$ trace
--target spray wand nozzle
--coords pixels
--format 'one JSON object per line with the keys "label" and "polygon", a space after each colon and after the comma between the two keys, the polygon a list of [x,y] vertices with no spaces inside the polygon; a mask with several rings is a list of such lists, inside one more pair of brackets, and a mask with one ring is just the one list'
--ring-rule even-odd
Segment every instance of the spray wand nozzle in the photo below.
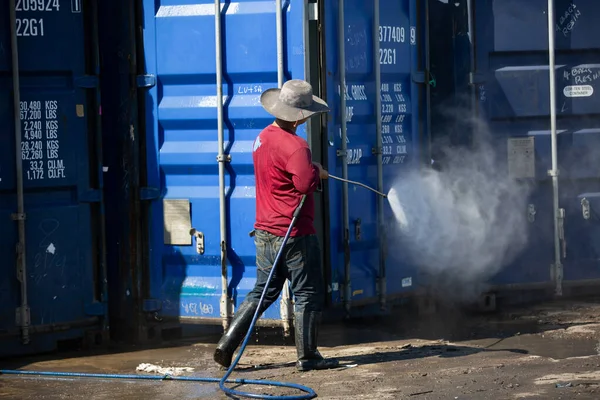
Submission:
{"label": "spray wand nozzle", "polygon": [[387,199],[387,195],[377,190],[362,183],[342,178],[329,174],[329,178],[331,178],[340,181],[359,186],[374,192],[379,195]]}

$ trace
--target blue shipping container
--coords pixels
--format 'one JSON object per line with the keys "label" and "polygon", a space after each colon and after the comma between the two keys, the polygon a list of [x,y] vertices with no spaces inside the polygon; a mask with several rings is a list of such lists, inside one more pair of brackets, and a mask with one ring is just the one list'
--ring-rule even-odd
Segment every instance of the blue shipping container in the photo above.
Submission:
{"label": "blue shipping container", "polygon": [[[543,0],[520,1],[516,0],[485,0],[471,3],[472,32],[474,59],[472,80],[476,88],[477,112],[487,120],[493,133],[498,140],[498,148],[508,156],[506,164],[501,166],[512,176],[534,182],[536,188],[530,198],[527,209],[518,211],[529,215],[529,238],[527,248],[517,260],[498,274],[492,282],[498,285],[529,285],[553,281],[554,248],[553,227],[552,184],[547,173],[551,168],[550,115],[550,86],[549,82],[547,2]],[[595,18],[600,11],[600,3],[593,0],[556,0],[555,5],[555,25],[556,89],[560,207],[564,210],[564,226],[562,230],[561,253],[565,283],[574,284],[579,281],[591,281],[600,278],[598,220],[596,214],[600,189],[598,178],[600,162],[595,152],[599,143],[600,101],[599,95],[600,57],[598,39],[600,28]]]}
{"label": "blue shipping container", "polygon": [[[374,2],[347,1],[344,8],[344,21],[339,21],[339,2],[327,3],[325,8],[327,88],[327,99],[333,111],[327,123],[329,172],[337,176],[343,176],[344,157],[347,164],[348,178],[374,187],[378,187],[377,148],[377,107],[380,107],[382,170],[385,193],[402,173],[416,167],[427,154],[426,100],[424,86],[424,26],[417,16],[423,15],[422,2],[382,0],[380,6],[378,30],[374,35]],[[329,185],[329,214],[331,235],[327,243],[331,253],[328,262],[332,270],[332,301],[344,303],[346,311],[353,305],[371,301],[381,296],[393,296],[413,289],[418,282],[414,266],[408,265],[400,252],[387,250],[388,244],[379,228],[378,213],[383,212],[385,221],[395,222],[386,200],[383,210],[379,211],[378,198],[369,191],[353,186],[344,194],[340,184],[332,181]],[[345,110],[340,106],[340,80],[339,45],[345,41]],[[380,64],[380,92],[377,91],[376,62]],[[340,39],[338,32],[340,23],[344,23],[344,40]],[[346,154],[342,152],[343,128],[346,132]],[[388,236],[390,249],[394,249],[394,237]],[[379,41],[379,50],[375,48],[374,39]],[[382,103],[375,102],[379,94]],[[348,210],[344,216],[344,201]]]}
{"label": "blue shipping container", "polygon": [[[97,75],[94,11],[88,2],[63,0],[41,1],[16,0],[15,32],[18,41],[19,102],[21,141],[16,154],[14,114],[15,98],[12,75],[13,66],[9,12],[9,1],[3,0],[0,5],[0,217],[4,221],[0,233],[0,252],[3,258],[0,281],[0,356],[53,350],[61,341],[86,338],[86,332],[101,332],[104,328],[106,279],[103,259],[101,146],[99,141]],[[24,188],[24,245],[26,270],[20,273],[17,255],[19,246],[17,173],[22,173]],[[22,171],[16,168],[17,153],[22,157]]]}
{"label": "blue shipping container", "polygon": [[[258,99],[263,91],[279,84],[275,1],[249,1],[221,4],[220,41],[215,40],[215,7],[213,2],[178,4],[145,0],[143,4],[143,51],[145,68],[137,79],[145,84],[145,170],[140,197],[150,201],[147,206],[148,264],[144,280],[147,290],[143,311],[157,313],[160,318],[203,323],[220,323],[222,318],[233,311],[222,295],[222,253],[226,251],[227,295],[237,306],[255,283],[255,247],[248,234],[253,228],[256,207],[251,145],[259,132],[273,120],[261,107]],[[311,143],[316,160],[321,159],[332,173],[342,177],[342,162],[348,163],[348,177],[373,186],[378,184],[376,119],[381,115],[383,188],[386,192],[399,171],[407,170],[428,156],[422,145],[427,142],[424,33],[424,5],[419,1],[380,0],[379,25],[374,29],[374,2],[346,1],[340,29],[339,1],[329,0],[320,4],[283,1],[282,23],[283,77],[287,79],[306,79],[312,83],[316,94],[324,95],[332,109],[330,115],[297,131]],[[387,252],[378,220],[389,219],[389,207],[380,208],[375,194],[351,187],[345,195],[339,183],[331,181],[322,196],[318,193],[322,221],[321,244],[326,252],[325,271],[331,292],[331,302],[376,302],[379,296],[399,294],[412,289],[418,280],[413,270]],[[219,160],[217,76],[217,50],[222,52],[224,156]],[[263,322],[289,318],[290,304],[283,295],[281,304],[276,302],[263,316]],[[340,66],[345,67],[345,109],[340,98]],[[347,130],[346,153],[342,144],[342,130]],[[343,63],[339,63],[339,44],[343,42]],[[380,88],[375,67],[380,67]],[[223,203],[226,213],[218,211]],[[387,268],[387,286],[383,272]],[[225,174],[219,176],[220,164]]]}

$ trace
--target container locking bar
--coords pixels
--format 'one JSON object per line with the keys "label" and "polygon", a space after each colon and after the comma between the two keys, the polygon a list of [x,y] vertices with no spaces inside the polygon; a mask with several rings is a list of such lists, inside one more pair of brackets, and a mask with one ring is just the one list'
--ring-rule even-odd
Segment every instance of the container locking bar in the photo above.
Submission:
{"label": "container locking bar", "polygon": [[226,172],[225,163],[231,161],[231,156],[225,153],[224,127],[223,92],[223,49],[221,25],[222,15],[221,0],[214,0],[215,45],[216,87],[217,112],[218,153],[217,157],[218,167],[219,195],[220,241],[221,275],[221,283],[220,314],[224,330],[228,329],[231,316],[233,315],[233,305],[228,293],[227,249],[228,225],[227,217],[225,177]]}
{"label": "container locking bar", "polygon": [[28,306],[26,248],[25,222],[24,199],[23,176],[23,165],[21,151],[21,141],[20,94],[19,60],[16,21],[16,0],[9,0],[9,13],[11,36],[11,55],[13,90],[14,134],[15,138],[16,170],[17,219],[16,217],[18,228],[18,243],[16,247],[17,255],[16,259],[17,263],[16,267],[18,280],[21,282],[21,303],[17,310],[17,325],[21,327],[22,340],[23,344],[29,344],[30,340],[30,311]]}
{"label": "container locking bar", "polygon": [[[374,40],[373,53],[373,63],[375,78],[375,82],[376,98],[375,102],[376,142],[375,146],[372,150],[372,154],[376,156],[377,168],[377,189],[380,193],[384,192],[383,179],[383,149],[382,126],[382,98],[381,67],[379,55],[380,51],[380,45],[379,40]],[[384,222],[384,204],[382,196],[377,196],[377,225],[379,258],[377,280],[376,288],[379,299],[380,309],[384,311],[387,307],[387,282],[386,259],[386,228]],[[380,0],[373,0],[373,37],[377,38],[379,34],[380,24]],[[357,233],[356,231],[357,240],[360,240],[360,220],[358,220]]]}
{"label": "container locking bar", "polygon": [[555,44],[555,7],[554,0],[548,0],[547,4],[548,38],[549,93],[550,111],[551,151],[551,169],[548,174],[552,177],[552,194],[553,208],[554,230],[554,260],[555,296],[562,296],[563,274],[563,267],[561,261],[561,241],[561,226],[562,222],[559,193],[559,184],[558,177],[559,173],[558,156],[557,129],[557,109],[556,102],[557,98],[556,79]]}
{"label": "container locking bar", "polygon": [[[341,131],[341,149],[336,152],[341,159],[342,163],[342,178],[348,180],[347,134],[347,113],[346,100],[347,96],[346,73],[346,58],[344,45],[338,45],[338,65],[340,105],[339,103]],[[347,182],[342,182],[342,214],[344,257],[344,291],[343,300],[346,317],[350,317],[351,305],[351,298],[352,294],[350,273],[351,265],[349,207],[349,190]],[[345,30],[346,26],[344,13],[345,9],[344,0],[339,0],[337,20],[337,41],[342,44],[345,43]]]}

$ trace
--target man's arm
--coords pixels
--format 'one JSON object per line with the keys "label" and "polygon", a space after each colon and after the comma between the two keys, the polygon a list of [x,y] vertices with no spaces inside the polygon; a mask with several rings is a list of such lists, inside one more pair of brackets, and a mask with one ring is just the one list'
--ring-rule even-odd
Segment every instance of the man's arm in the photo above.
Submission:
{"label": "man's arm", "polygon": [[321,178],[326,172],[317,164],[312,163],[310,150],[306,147],[302,147],[293,153],[290,157],[286,165],[286,171],[292,175],[293,184],[298,191],[303,194],[308,194],[314,192],[318,186]]}

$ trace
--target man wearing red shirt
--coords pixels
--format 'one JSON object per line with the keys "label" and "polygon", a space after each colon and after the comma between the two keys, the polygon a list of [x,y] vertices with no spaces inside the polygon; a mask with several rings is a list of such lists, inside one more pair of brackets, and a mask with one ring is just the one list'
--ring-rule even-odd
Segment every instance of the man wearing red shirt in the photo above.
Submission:
{"label": "man wearing red shirt", "polygon": [[263,130],[255,140],[253,148],[253,156],[256,184],[256,218],[254,234],[256,249],[257,278],[255,286],[239,307],[228,329],[219,342],[214,354],[214,360],[226,368],[230,366],[234,352],[245,336],[250,325],[276,256],[302,196],[306,194],[306,199],[274,273],[260,310],[261,315],[279,296],[286,279],[290,280],[295,300],[294,321],[296,346],[298,359],[296,366],[299,371],[333,368],[340,364],[334,359],[324,359],[317,350],[318,327],[325,298],[324,282],[322,276],[320,250],[314,226],[314,201],[313,194],[322,179],[328,179],[328,174],[320,164],[313,162],[307,142],[296,134],[297,127],[315,115],[329,111],[327,103],[312,94],[312,86],[303,80],[290,80],[280,89],[270,89],[261,94],[261,103],[264,109],[275,117],[275,121]]}

